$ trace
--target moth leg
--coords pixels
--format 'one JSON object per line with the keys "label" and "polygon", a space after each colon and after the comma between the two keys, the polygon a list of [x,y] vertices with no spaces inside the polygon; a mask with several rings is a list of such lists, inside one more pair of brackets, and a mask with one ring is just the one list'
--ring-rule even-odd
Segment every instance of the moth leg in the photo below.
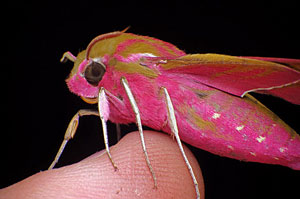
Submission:
{"label": "moth leg", "polygon": [[121,138],[121,128],[119,123],[116,124],[117,137],[117,141],[119,141]]}
{"label": "moth leg", "polygon": [[106,121],[108,120],[109,114],[109,110],[108,103],[105,92],[103,87],[101,87],[99,92],[98,99],[98,110],[99,114],[102,124],[104,140],[106,151],[114,169],[117,170],[117,167],[112,158],[110,151],[108,140],[108,135]]}
{"label": "moth leg", "polygon": [[142,146],[142,147],[145,157],[148,167],[152,175],[154,182],[154,188],[157,188],[157,183],[156,176],[153,169],[149,159],[145,144],[143,132],[142,125],[141,121],[140,114],[139,110],[133,95],[128,84],[127,80],[123,77],[121,79],[122,85],[123,85],[130,102],[136,117],[136,121],[140,135]]}
{"label": "moth leg", "polygon": [[185,153],[179,136],[177,124],[176,120],[175,113],[172,103],[171,99],[166,88],[164,87],[160,88],[162,89],[165,95],[166,103],[168,111],[169,121],[169,125],[175,137],[182,155],[187,166],[193,181],[195,188],[197,196],[197,199],[200,199],[200,193],[197,180],[196,179],[195,175],[187,157]]}
{"label": "moth leg", "polygon": [[78,126],[79,120],[79,119],[81,116],[92,115],[99,116],[99,114],[97,111],[93,110],[85,109],[81,109],[83,110],[80,110],[74,115],[69,124],[65,133],[63,142],[62,143],[58,151],[54,160],[51,164],[48,169],[52,169],[58,161],[68,141],[73,138],[76,132]]}

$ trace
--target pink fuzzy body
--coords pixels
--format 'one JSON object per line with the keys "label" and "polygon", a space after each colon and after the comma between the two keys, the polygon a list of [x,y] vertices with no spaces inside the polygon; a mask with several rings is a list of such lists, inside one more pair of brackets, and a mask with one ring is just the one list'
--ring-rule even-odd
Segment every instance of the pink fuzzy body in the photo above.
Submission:
{"label": "pink fuzzy body", "polygon": [[[142,124],[157,130],[161,130],[167,133],[171,133],[168,122],[165,99],[160,89],[162,87],[167,88],[175,109],[180,138],[189,144],[219,155],[241,160],[283,165],[300,171],[300,139],[299,135],[268,109],[249,95],[243,97],[235,96],[209,86],[200,81],[201,77],[193,72],[189,73],[172,72],[174,69],[168,70],[163,67],[164,60],[160,63],[151,61],[152,57],[164,57],[171,59],[186,55],[171,44],[147,37],[136,36],[128,33],[128,39],[119,41],[114,54],[103,54],[98,56],[105,57],[102,62],[106,67],[106,71],[97,88],[89,85],[82,76],[83,69],[87,63],[86,61],[81,62],[76,73],[67,80],[68,85],[71,91],[81,96],[90,98],[97,97],[100,86],[105,88],[109,105],[109,120],[116,123],[126,124],[135,122],[135,117],[128,98],[120,80],[122,76],[126,78],[136,101],[141,114]],[[157,76],[151,78],[139,73],[129,72],[115,69],[120,63],[129,68],[133,64],[138,63],[154,71]],[[156,50],[141,50],[141,52],[121,55],[133,45],[138,43],[150,45]],[[290,72],[294,82],[299,77],[299,73]],[[286,84],[286,80],[278,83]]]}
{"label": "pink fuzzy body", "polygon": [[[167,111],[164,97],[159,93],[159,88],[163,86],[167,88],[175,108],[180,138],[184,141],[194,146],[219,155],[241,160],[273,164],[278,164],[290,167],[294,169],[300,169],[300,138],[298,134],[290,128],[273,113],[263,106],[257,106],[256,101],[248,97],[242,98],[233,96],[201,84],[191,83],[189,75],[183,75],[181,77],[166,74],[158,77],[156,83],[149,81],[141,76],[125,76],[136,99],[140,110],[143,124],[157,130],[161,130],[171,134],[167,121]],[[109,119],[113,122],[118,123],[135,123],[135,118],[131,106],[121,85],[119,88],[110,90],[112,84],[108,83],[108,85],[102,85],[113,94],[122,96],[122,101],[109,97],[111,115]],[[199,123],[193,116],[195,114],[204,121]],[[120,77],[125,75],[120,73]],[[197,92],[192,90],[197,88]],[[142,80],[143,85],[139,84]]]}
{"label": "pink fuzzy body", "polygon": [[[219,155],[241,160],[283,165],[300,170],[300,138],[298,134],[289,127],[273,113],[263,106],[257,106],[256,101],[248,97],[242,98],[230,95],[203,85],[194,84],[192,87],[183,85],[184,79],[192,79],[187,77],[183,77],[176,80],[182,83],[177,83],[167,86],[174,105],[181,139],[192,145]],[[195,112],[203,121],[199,122],[192,116]],[[198,92],[204,91],[202,95],[191,90],[198,89]],[[192,107],[191,111],[184,106]]]}

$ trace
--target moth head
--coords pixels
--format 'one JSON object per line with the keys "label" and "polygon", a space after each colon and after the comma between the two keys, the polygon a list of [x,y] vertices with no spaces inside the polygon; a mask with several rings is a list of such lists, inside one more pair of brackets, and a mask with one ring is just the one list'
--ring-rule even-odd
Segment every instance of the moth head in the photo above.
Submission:
{"label": "moth head", "polygon": [[85,51],[81,51],[77,56],[78,57],[73,56],[70,52],[66,52],[63,57],[61,61],[68,59],[74,62],[74,65],[69,76],[66,80],[66,82],[70,91],[78,95],[87,102],[92,103],[96,103],[98,93],[99,89],[99,85],[104,76],[106,71],[106,67],[104,63],[102,63],[101,59],[91,59],[87,60],[83,57],[85,57]]}
{"label": "moth head", "polygon": [[97,99],[99,90],[101,86],[101,82],[105,76],[108,67],[108,63],[119,43],[118,38],[126,30],[119,32],[114,32],[101,35],[92,40],[85,50],[81,51],[76,57],[69,52],[65,52],[60,62],[64,62],[67,60],[74,62],[73,68],[69,76],[66,81],[70,91],[78,95],[85,101],[89,103],[97,103]]}

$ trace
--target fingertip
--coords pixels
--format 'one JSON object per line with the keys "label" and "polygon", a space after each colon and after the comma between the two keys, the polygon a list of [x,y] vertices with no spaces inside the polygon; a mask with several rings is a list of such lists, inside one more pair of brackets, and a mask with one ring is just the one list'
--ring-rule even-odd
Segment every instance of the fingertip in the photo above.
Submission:
{"label": "fingertip", "polygon": [[[149,158],[157,179],[157,189],[153,189],[154,183],[152,176],[145,160],[145,156],[143,152],[139,132],[133,132],[128,134],[116,145],[111,148],[112,156],[118,168],[118,172],[112,172],[112,167],[109,161],[105,164],[108,170],[104,171],[107,179],[111,179],[111,183],[107,184],[110,190],[109,194],[119,193],[120,198],[133,198],[137,197],[148,198],[196,198],[195,188],[192,179],[176,142],[169,135],[152,131],[144,131],[145,142]],[[187,147],[183,147],[192,166],[196,176],[202,196],[204,196],[204,186],[202,174],[200,168],[196,159]],[[105,154],[101,163],[108,160],[107,156]],[[113,187],[115,187],[116,191],[113,191]]]}
{"label": "fingertip", "polygon": [[[133,132],[128,134],[117,144],[111,147],[111,155],[119,170],[115,171],[105,151],[98,152],[87,158],[75,164],[68,166],[39,173],[23,181],[16,184],[17,188],[23,189],[23,193],[22,197],[12,197],[15,198],[54,198],[58,196],[61,198],[86,198],[87,196],[93,198],[106,198],[110,197],[117,198],[196,198],[196,194],[193,182],[186,165],[182,157],[176,142],[168,135],[152,131],[145,131],[144,134],[146,146],[151,164],[156,175],[157,183],[157,189],[153,189],[154,182],[148,167],[146,163],[140,140],[140,136],[138,132]],[[201,171],[197,161],[187,147],[184,147],[185,152],[194,170],[199,186],[201,193],[201,198],[204,198],[204,186]]]}

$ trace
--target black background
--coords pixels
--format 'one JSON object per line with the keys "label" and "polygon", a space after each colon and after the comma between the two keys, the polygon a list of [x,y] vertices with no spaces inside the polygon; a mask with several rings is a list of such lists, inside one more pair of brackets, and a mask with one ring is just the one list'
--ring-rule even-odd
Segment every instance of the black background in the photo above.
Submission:
{"label": "black background", "polygon": [[[56,2],[52,1],[26,2],[18,2],[14,1],[7,6],[2,6],[2,35],[1,72],[1,88],[2,103],[1,160],[0,180],[2,188],[48,168],[58,149],[69,121],[78,109],[94,107],[84,103],[79,97],[70,93],[64,81],[72,67],[72,63],[62,64],[58,61],[63,53],[68,50],[76,54],[85,48],[91,39],[100,34],[131,27],[128,31],[136,34],[152,36],[172,43],[189,53],[203,53],[210,52],[234,55],[273,57],[300,58],[299,47],[299,16],[296,2],[288,1],[241,1],[237,2],[227,1],[150,1],[131,2],[105,1],[99,0],[95,2],[87,1]],[[298,196],[300,172],[280,166],[254,163],[246,163],[214,155],[196,148],[190,147],[201,165],[206,187],[206,198],[279,198],[288,195]],[[91,117],[81,118],[79,128],[74,140],[70,141],[57,165],[59,167],[76,162],[104,148],[99,118]],[[299,133],[299,107],[274,97],[255,95]],[[111,123],[110,136],[111,145],[116,142],[114,126]],[[126,132],[136,129],[135,125],[121,127]]]}

